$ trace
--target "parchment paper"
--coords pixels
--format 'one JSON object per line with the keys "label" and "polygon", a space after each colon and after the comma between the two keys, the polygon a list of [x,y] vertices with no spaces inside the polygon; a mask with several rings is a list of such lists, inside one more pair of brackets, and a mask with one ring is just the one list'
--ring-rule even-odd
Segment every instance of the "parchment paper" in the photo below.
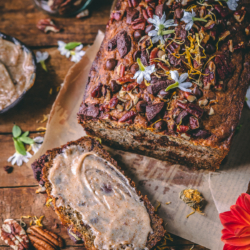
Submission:
{"label": "parchment paper", "polygon": [[[250,123],[250,110],[244,109],[242,120],[243,125],[239,133],[235,136],[230,154],[226,163],[222,166],[221,171],[215,173],[211,173],[203,171],[191,171],[184,166],[176,165],[140,155],[130,153],[108,148],[107,149],[125,171],[136,183],[139,189],[143,194],[147,194],[150,200],[155,206],[160,202],[159,215],[164,219],[167,231],[213,250],[219,250],[223,248],[223,244],[220,240],[222,227],[218,216],[219,212],[229,210],[230,205],[234,204],[237,198],[241,193],[246,191],[250,175],[250,152],[249,148],[250,142],[250,135],[249,131]],[[50,118],[48,122],[44,142],[37,154],[33,156],[29,162],[30,164],[47,150],[61,145],[69,141],[75,140],[86,134],[77,122],[76,114],[77,114],[84,92],[89,70],[104,37],[103,33],[99,32],[94,44],[88,50],[86,54],[79,63],[75,64],[69,71],[65,79],[64,84],[52,108]],[[192,210],[179,199],[179,192],[188,187],[197,188],[204,196],[207,202],[204,212],[206,217],[196,213],[187,219],[186,217]],[[166,205],[170,200],[171,204]]]}

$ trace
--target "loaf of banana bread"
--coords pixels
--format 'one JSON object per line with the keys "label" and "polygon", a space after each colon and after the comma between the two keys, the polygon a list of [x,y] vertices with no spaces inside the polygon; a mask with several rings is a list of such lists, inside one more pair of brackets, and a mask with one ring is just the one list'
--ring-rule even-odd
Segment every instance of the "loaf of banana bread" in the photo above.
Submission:
{"label": "loaf of banana bread", "polygon": [[82,103],[78,115],[78,120],[89,135],[100,137],[104,144],[161,159],[184,164],[193,167],[213,170],[217,168],[228,153],[234,132],[239,121],[245,98],[246,90],[249,83],[250,65],[249,42],[250,28],[249,24],[250,8],[247,2],[232,0],[225,1],[205,0],[196,1],[190,0],[170,1],[158,0],[118,0],[109,20],[104,40],[91,69],[88,82]]}
{"label": "loaf of banana bread", "polygon": [[146,196],[141,195],[139,191],[136,190],[134,182],[127,178],[117,164],[103,148],[99,142],[89,137],[84,137],[78,140],[48,151],[35,162],[31,165],[36,179],[40,185],[45,186],[48,197],[52,200],[53,206],[55,211],[64,225],[69,229],[70,234],[83,239],[86,249],[98,250],[103,249],[111,250],[114,249],[151,249],[163,238],[165,231],[162,225],[163,220],[155,214],[155,210]]}

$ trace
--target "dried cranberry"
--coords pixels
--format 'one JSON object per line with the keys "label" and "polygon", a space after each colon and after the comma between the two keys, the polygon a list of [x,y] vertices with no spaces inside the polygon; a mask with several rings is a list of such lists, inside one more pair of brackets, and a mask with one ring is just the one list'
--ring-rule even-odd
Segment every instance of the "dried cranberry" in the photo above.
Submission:
{"label": "dried cranberry", "polygon": [[121,87],[122,86],[117,83],[116,82],[115,80],[111,80],[110,84],[112,93],[115,93],[119,91]]}
{"label": "dried cranberry", "polygon": [[220,5],[216,4],[214,7],[216,11],[217,9],[217,11],[224,19],[229,13],[228,8],[224,7]]}
{"label": "dried cranberry", "polygon": [[110,71],[114,69],[115,68],[117,64],[117,60],[113,59],[108,59],[106,62],[106,70],[110,70]]}
{"label": "dried cranberry", "polygon": [[136,106],[136,110],[139,112],[144,113],[146,108],[147,102],[142,100],[138,102]]}
{"label": "dried cranberry", "polygon": [[189,113],[185,110],[184,110],[180,112],[176,119],[176,123],[179,124],[182,122],[184,122],[189,115]]}
{"label": "dried cranberry", "polygon": [[179,133],[186,133],[189,129],[189,127],[184,125],[179,125],[178,127],[177,125],[177,130],[175,130]]}
{"label": "dried cranberry", "polygon": [[91,95],[93,98],[100,98],[102,95],[102,84],[100,83],[99,82],[98,86],[97,86],[92,90]]}

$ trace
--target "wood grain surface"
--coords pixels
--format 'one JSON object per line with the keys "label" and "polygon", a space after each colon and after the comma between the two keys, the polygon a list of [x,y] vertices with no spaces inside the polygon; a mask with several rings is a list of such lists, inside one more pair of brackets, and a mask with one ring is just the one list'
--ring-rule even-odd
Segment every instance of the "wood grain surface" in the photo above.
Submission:
{"label": "wood grain surface", "polygon": [[[90,17],[82,19],[70,18],[52,18],[59,26],[63,28],[63,32],[45,34],[36,28],[36,24],[40,19],[50,17],[35,6],[32,0],[10,0],[6,1],[0,0],[0,31],[9,35],[15,36],[29,46],[35,51],[47,51],[51,57],[46,62],[48,70],[46,73],[39,64],[37,68],[37,75],[35,84],[25,97],[16,107],[4,114],[0,115],[0,140],[1,144],[0,157],[0,224],[7,218],[19,219],[22,215],[40,216],[45,214],[44,223],[45,227],[57,233],[63,237],[67,245],[65,249],[72,249],[76,250],[84,249],[83,245],[78,246],[71,241],[66,231],[61,225],[52,209],[45,206],[45,195],[35,193],[38,186],[33,176],[32,170],[24,164],[20,167],[15,165],[12,173],[8,174],[3,170],[3,166],[10,165],[6,160],[15,153],[11,132],[14,123],[20,126],[23,131],[31,131],[31,137],[37,136],[36,128],[46,126],[46,123],[36,123],[43,119],[43,114],[48,114],[56,97],[61,84],[68,70],[74,64],[70,60],[60,54],[57,48],[57,41],[61,40],[65,42],[75,41],[79,41],[86,45],[93,43],[98,30],[104,31],[108,20],[112,2],[112,0],[95,0],[90,9]],[[172,235],[173,242],[168,241],[169,249],[182,250],[189,250],[193,245],[195,250],[205,250],[205,248],[192,243],[179,237]],[[10,250],[11,248],[5,245],[4,242],[0,241],[0,250]],[[56,230],[52,227],[57,223],[60,225]],[[29,224],[29,219],[25,221]]]}

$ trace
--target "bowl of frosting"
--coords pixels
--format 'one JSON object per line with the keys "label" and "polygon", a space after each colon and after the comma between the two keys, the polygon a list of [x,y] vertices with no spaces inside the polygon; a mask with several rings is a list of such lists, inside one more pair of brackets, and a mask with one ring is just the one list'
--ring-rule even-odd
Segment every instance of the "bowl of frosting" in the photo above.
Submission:
{"label": "bowl of frosting", "polygon": [[17,103],[21,101],[27,92],[34,84],[36,76],[36,61],[35,57],[33,53],[27,46],[17,39],[0,32],[0,114],[5,112],[14,107]]}

